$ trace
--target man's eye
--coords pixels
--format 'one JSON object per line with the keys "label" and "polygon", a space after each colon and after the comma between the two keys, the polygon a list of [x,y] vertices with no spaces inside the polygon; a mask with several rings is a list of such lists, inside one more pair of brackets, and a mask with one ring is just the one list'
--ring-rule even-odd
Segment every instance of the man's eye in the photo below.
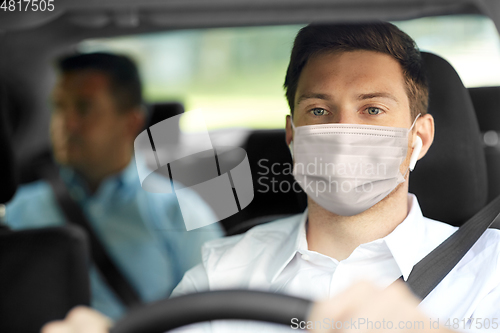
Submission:
{"label": "man's eye", "polygon": [[53,103],[52,106],[52,112],[54,113],[58,113],[62,112],[63,108],[63,105],[59,103]]}
{"label": "man's eye", "polygon": [[381,109],[374,107],[371,107],[367,108],[367,113],[371,115],[377,115],[383,112]]}
{"label": "man's eye", "polygon": [[78,113],[80,116],[84,116],[88,115],[88,114],[90,110],[90,104],[87,102],[78,102],[76,105],[76,109]]}
{"label": "man's eye", "polygon": [[319,108],[314,108],[316,109],[311,110],[312,114],[316,116],[322,116],[328,113],[327,112],[327,111],[323,109]]}

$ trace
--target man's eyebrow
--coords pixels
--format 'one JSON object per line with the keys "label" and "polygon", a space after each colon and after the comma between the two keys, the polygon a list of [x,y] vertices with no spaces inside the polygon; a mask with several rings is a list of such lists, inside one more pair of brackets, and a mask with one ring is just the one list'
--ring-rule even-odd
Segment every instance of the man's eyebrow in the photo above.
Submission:
{"label": "man's eyebrow", "polygon": [[327,94],[315,93],[307,93],[309,94],[304,94],[299,97],[297,101],[297,104],[299,104],[303,101],[307,99],[315,99],[330,100],[331,98],[331,96]]}
{"label": "man's eyebrow", "polygon": [[375,92],[371,93],[363,94],[358,95],[357,100],[362,100],[376,98],[386,98],[391,99],[397,103],[399,104],[399,100],[393,95],[389,93],[385,92]]}

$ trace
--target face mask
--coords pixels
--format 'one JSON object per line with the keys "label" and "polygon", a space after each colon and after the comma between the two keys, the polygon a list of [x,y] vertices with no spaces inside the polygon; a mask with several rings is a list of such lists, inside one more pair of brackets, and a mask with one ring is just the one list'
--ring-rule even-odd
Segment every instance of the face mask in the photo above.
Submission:
{"label": "face mask", "polygon": [[[408,145],[408,136],[420,114],[413,123],[410,129],[369,125],[345,124],[326,124],[295,127],[292,120],[292,126],[295,132],[293,146],[291,143],[291,149],[294,160],[294,176],[296,180],[309,197],[325,209],[333,213],[344,216],[356,215],[368,209],[380,201],[395,189],[397,185],[405,181],[405,175],[401,174],[400,167],[407,155]],[[415,141],[409,169],[413,170],[422,145],[422,140],[418,136]]]}

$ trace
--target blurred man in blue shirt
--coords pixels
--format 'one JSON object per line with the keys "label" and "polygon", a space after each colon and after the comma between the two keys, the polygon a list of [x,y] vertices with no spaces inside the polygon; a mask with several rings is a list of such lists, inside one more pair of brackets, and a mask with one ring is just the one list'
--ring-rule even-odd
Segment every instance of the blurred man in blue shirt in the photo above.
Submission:
{"label": "blurred man in blue shirt", "polygon": [[[174,194],[149,193],[142,189],[137,171],[137,164],[146,162],[133,158],[133,143],[136,136],[144,128],[145,116],[142,106],[141,84],[136,66],[126,57],[102,53],[69,56],[58,62],[60,74],[52,96],[53,104],[50,132],[54,158],[60,166],[60,176],[72,198],[79,205],[95,233],[122,274],[145,302],[168,297],[185,272],[200,261],[200,247],[204,242],[223,235],[218,224],[186,232],[185,220],[214,220],[212,210],[192,191],[191,209],[182,216],[178,202]],[[39,181],[19,188],[17,194],[7,207],[6,221],[14,229],[54,226],[67,223],[48,181]],[[119,318],[126,308],[105,281],[94,265],[90,270],[92,294],[92,307],[113,318]],[[170,181],[158,175],[157,183]]]}

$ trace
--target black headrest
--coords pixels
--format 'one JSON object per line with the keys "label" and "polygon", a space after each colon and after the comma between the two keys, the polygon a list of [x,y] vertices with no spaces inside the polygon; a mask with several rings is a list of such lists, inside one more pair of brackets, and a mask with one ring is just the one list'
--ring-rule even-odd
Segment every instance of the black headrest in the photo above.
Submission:
{"label": "black headrest", "polygon": [[307,199],[306,195],[295,181],[291,172],[293,163],[289,149],[286,144],[284,129],[271,129],[269,130],[255,130],[248,137],[243,147],[247,154],[252,174],[254,198],[250,204],[241,211],[234,215],[221,221],[226,230],[230,234],[243,232],[255,225],[277,219],[283,216],[301,213],[307,206]]}
{"label": "black headrest", "polygon": [[498,112],[498,107],[500,104],[500,86],[491,87],[469,88],[468,90],[475,109],[480,129],[483,133],[491,130],[496,131],[500,131],[500,112]]}
{"label": "black headrest", "polygon": [[418,162],[415,169],[410,178],[410,192],[417,194],[424,216],[455,225],[460,225],[484,206],[487,200],[487,178],[485,158],[479,129],[473,106],[468,92],[462,83],[457,73],[447,61],[435,55],[427,53],[422,53],[429,81],[429,113],[435,118],[435,140],[426,156]]}
{"label": "black headrest", "polygon": [[179,115],[184,113],[184,108],[183,104],[176,102],[163,102],[161,103],[155,103],[150,105],[149,108],[150,112],[147,126],[149,127],[154,125],[166,119],[174,116]]}
{"label": "black headrest", "polygon": [[89,247],[87,235],[81,228],[75,225],[67,225],[59,227],[42,228],[14,231],[0,232],[0,285],[0,309],[2,316],[0,323],[0,332],[39,332],[42,325],[50,321],[63,318],[70,309],[78,305],[89,305],[90,294],[88,270],[89,256]]}
{"label": "black headrest", "polygon": [[6,92],[3,86],[0,84],[0,203],[4,203],[10,200],[14,194],[17,186],[14,164],[14,157],[9,137],[9,133],[7,123],[7,110]]}
{"label": "black headrest", "polygon": [[[249,135],[244,148],[247,153],[251,169],[253,173],[254,197],[253,202],[248,206],[253,205],[260,215],[270,215],[293,214],[302,212],[307,207],[307,199],[305,194],[299,185],[295,180],[292,173],[293,161],[288,146],[286,145],[285,130],[258,130]],[[250,215],[249,218],[255,218],[255,215]]]}

